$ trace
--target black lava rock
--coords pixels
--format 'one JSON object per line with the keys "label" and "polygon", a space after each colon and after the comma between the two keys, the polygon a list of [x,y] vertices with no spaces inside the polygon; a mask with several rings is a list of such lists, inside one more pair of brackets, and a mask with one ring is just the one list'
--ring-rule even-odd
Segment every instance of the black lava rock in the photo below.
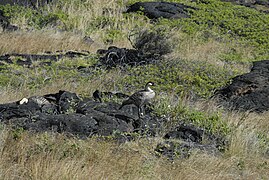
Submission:
{"label": "black lava rock", "polygon": [[263,61],[258,61],[253,63],[253,66],[250,72],[236,77],[232,79],[232,83],[221,89],[216,92],[215,97],[219,98],[219,102],[226,107],[230,109],[248,111],[263,112],[269,110],[269,60],[265,60]]}
{"label": "black lava rock", "polygon": [[[87,137],[93,135],[101,135],[108,136],[114,134],[116,132],[120,133],[145,132],[149,135],[156,135],[155,130],[160,127],[161,119],[152,116],[147,112],[143,118],[138,119],[137,114],[138,109],[134,106],[127,106],[120,110],[119,109],[119,104],[111,102],[99,102],[89,99],[82,100],[77,94],[66,91],[59,91],[58,93],[52,94],[47,94],[43,96],[35,96],[28,98],[24,98],[16,102],[4,104],[0,104],[0,120],[2,123],[9,124],[13,127],[18,127],[37,132],[51,131],[61,133],[66,133],[81,137]],[[122,141],[125,138],[121,138]]]}
{"label": "black lava rock", "polygon": [[180,3],[164,2],[139,2],[135,3],[129,7],[128,8],[127,13],[131,12],[135,12],[142,11],[147,17],[151,19],[164,18],[172,19],[183,18],[187,18],[191,12],[190,10],[195,10],[195,8],[190,6],[185,5]]}

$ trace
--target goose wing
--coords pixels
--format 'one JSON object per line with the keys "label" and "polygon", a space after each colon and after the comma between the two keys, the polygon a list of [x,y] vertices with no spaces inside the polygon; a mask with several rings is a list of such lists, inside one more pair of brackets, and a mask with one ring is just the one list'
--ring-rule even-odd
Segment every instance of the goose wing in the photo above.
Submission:
{"label": "goose wing", "polygon": [[147,93],[149,92],[145,90],[141,90],[131,95],[129,98],[135,105],[140,106],[146,101],[147,97]]}
{"label": "goose wing", "polygon": [[137,92],[136,92],[129,97],[129,99],[136,101],[140,100],[141,98],[142,100],[145,92],[146,91],[142,90]]}

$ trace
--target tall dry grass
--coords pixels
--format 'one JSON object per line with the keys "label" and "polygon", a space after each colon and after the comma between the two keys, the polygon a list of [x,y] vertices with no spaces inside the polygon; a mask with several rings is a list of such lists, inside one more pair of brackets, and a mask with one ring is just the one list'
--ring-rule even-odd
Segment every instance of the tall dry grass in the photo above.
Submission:
{"label": "tall dry grass", "polygon": [[83,41],[83,36],[81,35],[68,32],[61,32],[54,30],[41,30],[43,31],[21,32],[4,32],[0,33],[0,55],[11,53],[43,53],[47,51],[56,52],[54,51],[83,50],[91,51],[91,44],[88,44]]}
{"label": "tall dry grass", "polygon": [[[25,131],[14,138],[14,132],[5,128],[1,132],[0,178],[4,179],[100,179],[195,179],[263,179],[269,176],[268,166],[269,160],[259,154],[249,150],[249,147],[244,146],[240,146],[240,152],[236,152],[232,149],[220,156],[214,156],[199,152],[194,153],[187,159],[179,159],[172,161],[166,159],[165,157],[159,158],[154,154],[154,149],[157,143],[161,141],[161,138],[142,139],[122,144],[118,144],[111,141],[101,141],[95,138],[91,138],[86,140],[79,140],[61,135],[45,133],[41,134],[33,134]],[[245,136],[238,137],[238,140],[245,141]],[[238,142],[232,141],[231,147]]]}
{"label": "tall dry grass", "polygon": [[[131,14],[128,18],[125,18],[123,13],[126,9],[127,2],[114,0],[110,1],[106,0],[99,1],[87,0],[82,2],[77,0],[73,1],[67,0],[69,1],[61,1],[61,3],[53,3],[43,8],[40,12],[45,14],[52,13],[58,14],[59,10],[65,13],[68,18],[68,22],[61,24],[65,27],[59,29],[53,24],[48,26],[41,30],[31,30],[35,28],[27,23],[32,20],[27,16],[23,15],[11,19],[11,23],[12,23],[20,27],[23,32],[17,33],[16,32],[8,33],[0,32],[0,54],[11,53],[9,52],[21,53],[37,53],[46,51],[67,50],[88,50],[95,53],[98,48],[105,48],[111,45],[114,45],[120,47],[132,48],[131,44],[128,40],[127,37],[131,30],[141,26],[145,28],[150,27],[149,19],[140,19],[138,22],[136,16]],[[120,31],[119,37],[113,40],[113,42],[107,43],[104,42],[110,32],[115,30]],[[94,43],[89,45],[82,38],[86,36],[90,36]]]}
{"label": "tall dry grass", "polygon": [[[110,141],[101,141],[97,138],[90,138],[86,140],[81,140],[63,135],[46,133],[35,134],[31,132],[17,132],[1,125],[0,146],[0,179],[82,179],[207,179],[265,179],[269,177],[269,164],[268,153],[262,143],[262,139],[257,137],[258,133],[268,135],[268,113],[260,114],[222,111],[214,102],[194,102],[187,99],[182,103],[204,112],[212,113],[218,111],[222,112],[223,118],[233,130],[228,137],[230,141],[228,150],[220,156],[214,156],[199,152],[194,153],[187,159],[177,159],[171,162],[164,157],[155,157],[154,149],[158,143],[162,141],[161,137],[151,138],[142,138],[132,142],[120,144]],[[42,53],[46,51],[69,50],[87,50],[94,53],[99,48],[105,48],[109,45],[103,42],[104,37],[109,29],[119,29],[123,34],[122,38],[115,40],[112,45],[130,48],[130,43],[127,38],[129,31],[139,25],[135,16],[128,17],[126,24],[122,24],[124,6],[120,6],[117,0],[110,1],[106,0],[99,1],[87,0],[81,5],[76,0],[62,5],[61,9],[67,13],[74,28],[81,32],[86,32],[91,24],[97,18],[104,15],[115,20],[112,23],[88,33],[95,43],[90,45],[83,42],[84,33],[79,34],[75,32],[62,32],[50,29],[16,32],[0,32],[0,54],[13,53]],[[25,97],[56,92],[61,89],[83,94],[90,94],[97,88],[106,91],[118,91],[117,80],[126,74],[116,69],[82,83],[61,78],[38,89],[32,90],[25,86],[14,89],[14,87],[5,87],[0,89],[0,103],[12,102]],[[229,66],[240,71],[248,71],[248,65],[237,63],[228,64],[220,60],[220,55],[229,51],[231,47],[235,47],[238,51],[242,52],[244,57],[251,58],[250,50],[243,47],[223,43],[213,40],[202,43],[195,38],[186,37],[180,32],[175,32],[176,39],[180,40],[173,54],[171,59],[178,57],[189,60],[199,60],[219,66]],[[24,16],[12,22],[23,27],[27,22]],[[47,7],[47,11],[56,12],[59,7],[55,4]],[[146,19],[141,19],[148,26]],[[172,98],[169,103],[174,103]]]}
{"label": "tall dry grass", "polygon": [[175,57],[192,61],[200,61],[211,64],[215,66],[223,67],[225,68],[237,70],[240,72],[248,72],[251,64],[246,61],[240,63],[236,61],[230,60],[232,61],[223,60],[222,55],[229,54],[231,51],[240,52],[243,59],[255,59],[253,56],[253,49],[250,47],[246,47],[242,45],[238,42],[229,40],[230,39],[220,41],[216,39],[210,38],[206,41],[201,41],[202,33],[198,32],[195,36],[189,36],[179,31],[175,31],[171,34],[176,34],[175,38],[175,42],[179,42],[170,56],[175,59]]}
{"label": "tall dry grass", "polygon": [[[0,178],[5,179],[111,179],[202,179],[266,179],[269,175],[268,147],[263,147],[262,140],[256,135],[259,133],[268,134],[269,130],[268,119],[269,113],[259,114],[224,111],[216,105],[214,101],[201,101],[196,103],[190,102],[187,98],[181,103],[185,106],[191,106],[197,110],[204,111],[211,113],[218,111],[222,112],[222,118],[230,125],[232,132],[228,135],[229,143],[228,148],[223,154],[215,156],[197,151],[192,153],[190,157],[186,159],[176,159],[172,161],[164,157],[157,157],[154,151],[157,144],[164,141],[161,136],[149,138],[140,138],[134,141],[119,144],[111,140],[102,140],[98,137],[94,137],[83,140],[74,138],[61,134],[56,134],[48,132],[36,134],[31,132],[24,132],[17,130],[12,130],[5,126],[1,126],[0,145]],[[171,103],[175,103],[173,99],[171,98]]]}

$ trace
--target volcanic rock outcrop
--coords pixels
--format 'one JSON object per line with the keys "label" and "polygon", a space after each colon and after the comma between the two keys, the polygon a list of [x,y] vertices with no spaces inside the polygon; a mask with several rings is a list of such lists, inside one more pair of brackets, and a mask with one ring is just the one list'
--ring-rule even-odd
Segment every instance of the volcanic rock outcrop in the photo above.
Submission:
{"label": "volcanic rock outcrop", "polygon": [[153,63],[155,59],[152,57],[145,57],[139,50],[123,48],[119,48],[114,46],[112,46],[107,49],[108,50],[103,49],[99,49],[96,53],[101,55],[99,59],[100,60],[100,64],[109,68],[119,66],[124,66],[129,65],[133,66],[138,65],[142,65],[146,64]]}
{"label": "volcanic rock outcrop", "polygon": [[185,158],[189,156],[193,150],[199,150],[206,153],[213,155],[220,155],[221,152],[224,151],[227,145],[227,142],[224,137],[218,136],[215,135],[207,132],[203,129],[195,126],[191,124],[179,123],[174,129],[165,134],[164,139],[167,139],[163,142],[158,144],[156,148],[155,147],[155,152],[160,155],[164,155],[168,157],[169,159],[173,159],[177,157],[181,158]]}
{"label": "volcanic rock outcrop", "polygon": [[129,36],[129,40],[133,47],[133,49],[121,48],[116,47],[111,45],[108,49],[100,49],[96,51],[100,56],[99,61],[100,59],[99,65],[105,66],[105,67],[109,68],[117,66],[124,66],[128,65],[133,66],[149,64],[155,63],[163,59],[163,56],[171,52],[172,52],[172,45],[168,38],[169,35],[163,35],[157,31],[142,30]]}
{"label": "volcanic rock outcrop", "polygon": [[0,105],[0,119],[2,123],[9,124],[13,127],[19,127],[37,132],[50,131],[54,131],[60,133],[68,133],[82,137],[90,136],[95,134],[102,135],[111,135],[114,131],[123,132],[130,132],[143,131],[144,128],[151,128],[148,130],[153,132],[156,127],[160,125],[160,120],[159,118],[151,116],[148,111],[143,118],[138,120],[136,107],[126,107],[122,110],[118,110],[119,104],[111,102],[103,103],[88,99],[83,100],[74,93],[63,91],[59,91],[58,93],[41,96],[36,96],[28,98],[24,98],[21,100],[16,102]]}
{"label": "volcanic rock outcrop", "polygon": [[[102,102],[91,99],[81,99],[77,94],[66,91],[60,91],[57,93],[51,94],[47,94],[43,96],[33,96],[28,98],[24,98],[16,102],[4,104],[0,104],[0,122],[6,124],[13,128],[20,128],[34,132],[47,132],[64,133],[68,135],[84,138],[96,135],[104,137],[111,136],[116,140],[122,143],[136,138],[138,133],[141,137],[157,136],[160,133],[166,120],[162,118],[152,115],[152,109],[148,107],[145,110],[145,115],[139,119],[137,113],[137,107],[133,106],[127,106],[120,110],[119,109],[120,104],[112,102]],[[220,153],[220,149],[224,147],[223,138],[218,138],[202,129],[189,124],[181,124],[176,127],[165,135],[163,143],[158,144],[155,150],[156,154],[167,156],[170,160],[177,157],[186,158],[190,154],[192,150],[200,150],[215,155]],[[119,98],[128,96],[123,94],[99,92],[103,96],[115,96]],[[203,143],[204,139],[208,143]]]}
{"label": "volcanic rock outcrop", "polygon": [[40,64],[49,65],[53,62],[57,61],[63,58],[69,58],[84,57],[89,55],[89,52],[81,52],[69,51],[67,52],[57,52],[54,54],[50,52],[49,52],[42,54],[18,54],[16,53],[12,54],[8,54],[0,56],[0,66],[6,64],[14,64],[24,66],[30,66],[34,63],[32,62],[40,62]]}
{"label": "volcanic rock outcrop", "polygon": [[237,110],[249,111],[262,112],[269,110],[269,60],[260,61],[254,62],[250,72],[236,77],[232,79],[232,83],[221,89],[217,91],[215,96],[220,97],[220,102],[225,106],[232,109]]}
{"label": "volcanic rock outcrop", "polygon": [[151,19],[164,18],[172,19],[185,18],[189,17],[191,10],[195,10],[195,8],[190,6],[185,5],[180,3],[164,2],[137,2],[132,5],[127,9],[127,13],[132,12],[136,12],[140,11],[144,13],[147,17]]}

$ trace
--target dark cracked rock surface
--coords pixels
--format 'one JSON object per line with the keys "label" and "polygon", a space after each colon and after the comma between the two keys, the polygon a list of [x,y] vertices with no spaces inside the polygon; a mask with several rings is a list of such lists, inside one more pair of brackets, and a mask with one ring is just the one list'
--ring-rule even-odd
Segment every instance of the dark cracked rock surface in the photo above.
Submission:
{"label": "dark cracked rock surface", "polygon": [[216,92],[216,97],[220,98],[220,103],[229,108],[235,110],[251,111],[258,112],[263,112],[269,110],[269,60],[260,61],[254,62],[250,72],[242,75],[237,76],[232,79],[232,83],[221,89]]}
{"label": "dark cracked rock surface", "polygon": [[33,63],[38,61],[39,62],[44,65],[51,65],[52,62],[58,61],[63,58],[68,58],[85,57],[90,55],[90,53],[88,52],[81,52],[71,51],[63,52],[59,51],[54,54],[54,53],[49,52],[42,54],[17,54],[19,53],[8,54],[0,56],[0,66],[2,65],[9,64],[13,64],[30,67]]}
{"label": "dark cracked rock surface", "polygon": [[104,66],[109,68],[118,66],[122,66],[131,65],[129,66],[143,65],[156,62],[159,59],[153,54],[146,55],[141,52],[141,51],[134,49],[120,48],[113,46],[112,46],[107,49],[99,49],[97,52],[97,54],[101,55],[99,59],[100,61],[99,60],[100,65]]}
{"label": "dark cracked rock surface", "polygon": [[[138,134],[141,137],[155,137],[162,132],[166,119],[154,116],[151,108],[145,108],[145,113],[142,118],[138,119],[137,107],[131,105],[122,107],[122,110],[119,110],[120,104],[112,102],[102,102],[92,99],[81,99],[77,94],[66,91],[60,91],[57,93],[40,96],[33,96],[28,98],[24,98],[16,102],[4,104],[0,104],[0,121],[8,125],[13,128],[20,128],[34,132],[44,132],[48,131],[58,133],[63,133],[81,138],[86,138],[95,135],[103,137],[112,137],[118,142],[122,143],[136,139]],[[159,155],[165,156],[172,160],[175,158],[187,158],[193,150],[199,150],[214,155],[218,155],[225,146],[225,139],[209,133],[202,129],[189,124],[180,123],[163,137],[163,143],[158,144],[154,151]],[[124,98],[128,95],[106,92],[100,92],[101,96],[116,96],[120,98]]]}
{"label": "dark cracked rock surface", "polygon": [[156,63],[162,60],[164,55],[168,54],[172,51],[171,44],[167,41],[167,37],[165,37],[156,33],[144,31],[138,35],[134,33],[134,36],[137,36],[135,42],[132,42],[134,49],[120,48],[115,46],[111,46],[106,49],[98,49],[96,53],[100,55],[99,61],[99,65],[109,68],[120,66],[122,67],[127,65],[131,66],[135,66]]}
{"label": "dark cracked rock surface", "polygon": [[167,133],[164,137],[165,141],[161,143],[159,143],[155,149],[156,155],[163,155],[167,157],[172,160],[176,158],[184,158],[188,157],[194,151],[198,150],[208,154],[216,156],[216,155],[220,155],[222,151],[224,151],[227,146],[227,141],[224,137],[215,135],[207,132],[203,129],[195,126],[191,124],[179,123],[175,128]]}
{"label": "dark cracked rock surface", "polygon": [[98,102],[91,99],[87,99],[83,100],[74,93],[63,91],[59,91],[58,93],[41,96],[35,96],[28,98],[24,98],[21,100],[16,102],[0,105],[0,120],[4,123],[9,124],[13,127],[20,127],[27,130],[31,130],[37,132],[52,131],[60,133],[68,133],[82,137],[87,137],[93,135],[102,135],[106,136],[111,135],[116,131],[121,132],[134,132],[147,130],[152,135],[154,134],[156,129],[162,122],[162,120],[156,117],[152,116],[147,111],[143,118],[138,119],[137,110],[136,106],[125,106],[122,110],[118,110],[120,105],[112,102]]}
{"label": "dark cracked rock surface", "polygon": [[166,2],[137,2],[132,5],[128,7],[127,12],[128,13],[132,12],[136,12],[140,11],[144,13],[148,18],[153,19],[161,18],[175,19],[182,18],[186,18],[190,17],[191,10],[195,10],[195,8],[190,6],[185,5],[180,3]]}
{"label": "dark cracked rock surface", "polygon": [[[123,48],[119,48],[114,46],[112,46],[107,49],[99,49],[97,52],[98,55],[100,55],[98,63],[90,67],[82,66],[77,67],[78,70],[82,72],[91,73],[93,68],[94,69],[97,67],[103,67],[109,69],[118,66],[123,67],[127,65],[132,66],[136,66],[154,63],[158,62],[162,60],[162,56],[170,52],[170,50],[165,43],[162,43],[163,46],[158,47],[159,51],[155,49],[153,53],[145,53],[141,50]],[[64,58],[74,58],[83,57],[87,58],[88,57],[92,57],[93,54],[87,51],[66,51],[68,52],[60,51],[56,51],[55,53],[51,52],[46,52],[42,54],[25,54],[15,53],[7,54],[0,56],[0,67],[9,64],[13,64],[26,67],[31,67],[35,61],[40,65],[50,65],[54,62],[58,61]]]}

